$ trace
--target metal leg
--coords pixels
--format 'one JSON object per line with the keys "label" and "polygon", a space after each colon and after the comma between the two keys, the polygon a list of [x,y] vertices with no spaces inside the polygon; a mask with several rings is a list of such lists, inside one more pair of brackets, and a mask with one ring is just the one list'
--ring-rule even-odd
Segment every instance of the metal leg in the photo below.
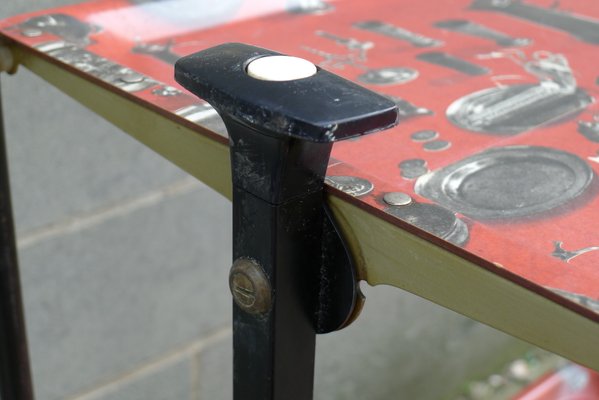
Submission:
{"label": "metal leg", "polygon": [[33,392],[29,361],[19,275],[14,227],[12,213],[9,179],[2,112],[2,105],[0,100],[0,243],[0,399],[5,400],[33,400]]}
{"label": "metal leg", "polygon": [[[176,63],[175,76],[179,83],[211,104],[224,120],[230,138],[233,188],[233,209],[234,261],[229,280],[234,300],[234,400],[312,400],[315,342],[315,334],[342,328],[353,318],[359,302],[356,276],[324,204],[323,182],[333,142],[392,126],[397,120],[397,108],[394,102],[297,59],[256,47],[239,44],[226,44],[186,57]],[[283,79],[273,76],[273,72],[292,73]]]}
{"label": "metal leg", "polygon": [[[234,187],[233,205],[234,263],[230,277],[231,288],[235,301],[233,318],[234,324],[234,400],[270,399],[307,400],[312,398],[316,330],[313,312],[317,294],[314,278],[318,272],[320,253],[321,232],[318,228],[323,225],[322,193],[318,192],[294,198],[279,204],[270,203],[241,188]],[[287,149],[290,154],[317,154],[324,150],[325,163],[319,167],[324,174],[330,144],[313,144],[292,140],[282,140],[280,150]],[[227,127],[237,150],[254,148],[243,133],[237,132],[230,122]],[[275,154],[262,154],[263,160],[276,159]],[[291,156],[283,162],[302,162]],[[269,137],[267,141],[277,141]]]}

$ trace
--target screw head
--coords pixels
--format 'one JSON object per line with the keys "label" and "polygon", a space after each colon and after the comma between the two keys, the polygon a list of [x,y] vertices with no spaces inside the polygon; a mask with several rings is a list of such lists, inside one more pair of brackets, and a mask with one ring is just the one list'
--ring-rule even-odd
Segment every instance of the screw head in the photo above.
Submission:
{"label": "screw head", "polygon": [[234,262],[229,275],[229,284],[231,293],[236,304],[243,310],[251,314],[264,314],[270,310],[272,303],[272,295],[271,284],[262,267],[256,261],[245,258],[239,258]]}

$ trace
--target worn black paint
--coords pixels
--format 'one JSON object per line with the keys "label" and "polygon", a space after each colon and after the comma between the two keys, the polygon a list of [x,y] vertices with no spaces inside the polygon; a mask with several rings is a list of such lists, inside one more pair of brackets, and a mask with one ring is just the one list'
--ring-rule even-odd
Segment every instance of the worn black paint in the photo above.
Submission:
{"label": "worn black paint", "polygon": [[[193,93],[207,101],[221,114],[237,120],[271,135],[295,137],[309,141],[325,143],[357,136],[391,127],[397,123],[397,107],[395,102],[320,68],[315,76],[291,81],[273,82],[254,79],[245,73],[246,65],[252,60],[261,57],[281,54],[269,50],[237,43],[228,43],[187,56],[176,62],[175,77],[178,82]],[[218,80],[218,87],[213,86]]]}
{"label": "worn black paint", "polygon": [[212,105],[223,118],[230,138],[233,187],[233,259],[248,258],[258,262],[270,281],[272,302],[268,311],[261,314],[248,313],[234,304],[234,399],[239,400],[307,400],[312,399],[316,332],[327,332],[341,327],[351,315],[357,294],[356,276],[341,240],[324,209],[323,183],[333,141],[383,129],[396,124],[397,110],[394,102],[322,70],[312,77],[284,82],[266,82],[249,77],[244,70],[248,61],[260,57],[279,54],[265,49],[239,44],[225,44],[184,58],[176,63],[175,77],[180,84]]}

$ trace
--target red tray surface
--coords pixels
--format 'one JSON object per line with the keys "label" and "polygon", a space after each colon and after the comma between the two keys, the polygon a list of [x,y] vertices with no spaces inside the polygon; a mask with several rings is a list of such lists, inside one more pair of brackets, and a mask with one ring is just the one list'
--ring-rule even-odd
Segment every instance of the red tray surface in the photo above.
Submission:
{"label": "red tray surface", "polygon": [[[0,34],[43,52],[56,61],[67,64],[154,109],[218,130],[213,113],[205,104],[185,92],[172,80],[174,59],[223,42],[245,42],[305,58],[385,95],[397,97],[402,115],[398,128],[334,145],[329,183],[353,196],[358,205],[544,295],[599,322],[599,157],[599,109],[593,99],[599,95],[599,3],[582,0],[537,0],[351,1],[260,1],[224,0],[208,7],[192,0],[100,0],[16,17],[0,22]],[[411,205],[388,205],[383,196],[397,191],[411,196]]]}

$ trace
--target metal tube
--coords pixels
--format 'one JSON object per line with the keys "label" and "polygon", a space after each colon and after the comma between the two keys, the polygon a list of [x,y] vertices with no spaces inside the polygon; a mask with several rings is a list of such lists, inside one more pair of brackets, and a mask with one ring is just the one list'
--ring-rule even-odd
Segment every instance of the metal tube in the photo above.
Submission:
{"label": "metal tube", "polygon": [[5,400],[30,400],[34,399],[30,369],[25,325],[22,302],[14,226],[12,214],[9,179],[4,130],[4,123],[2,115],[2,104],[0,99],[0,242],[0,399]]}

